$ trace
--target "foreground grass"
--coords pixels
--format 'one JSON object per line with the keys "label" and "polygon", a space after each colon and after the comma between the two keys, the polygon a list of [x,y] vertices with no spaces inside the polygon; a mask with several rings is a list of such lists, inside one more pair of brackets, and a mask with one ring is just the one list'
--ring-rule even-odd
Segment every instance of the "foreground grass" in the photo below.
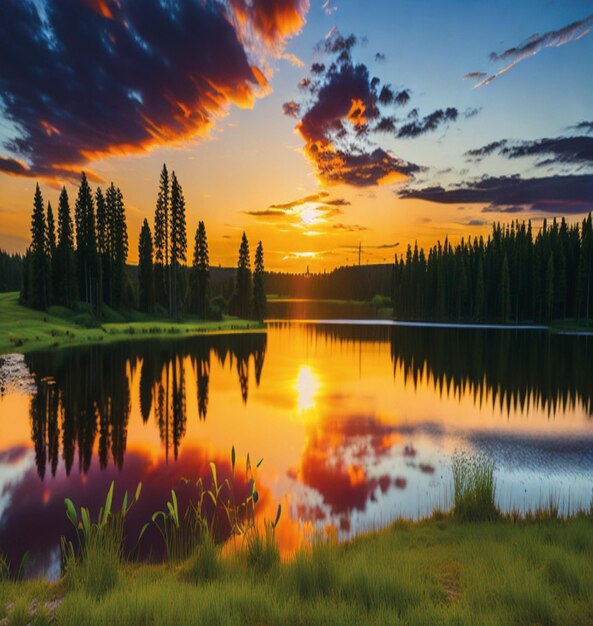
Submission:
{"label": "foreground grass", "polygon": [[0,353],[17,352],[23,353],[41,349],[49,349],[99,343],[109,343],[121,340],[139,339],[158,336],[209,334],[262,330],[264,326],[257,322],[228,318],[221,321],[206,321],[195,319],[177,323],[137,314],[136,321],[121,321],[113,323],[104,323],[98,328],[85,328],[64,317],[33,310],[18,304],[18,293],[0,293]]}
{"label": "foreground grass", "polygon": [[199,560],[178,566],[128,564],[120,565],[115,586],[98,598],[65,579],[54,585],[38,581],[0,583],[0,617],[7,616],[10,623],[22,623],[33,600],[40,614],[31,623],[84,624],[340,624],[593,624],[593,520],[589,515],[563,520],[513,521],[509,519],[475,524],[458,522],[451,516],[436,516],[425,522],[400,522],[383,531],[366,535],[344,545],[319,543],[282,563],[272,563],[266,571],[253,566],[240,550],[223,557],[219,556],[216,568],[211,563],[202,572]]}

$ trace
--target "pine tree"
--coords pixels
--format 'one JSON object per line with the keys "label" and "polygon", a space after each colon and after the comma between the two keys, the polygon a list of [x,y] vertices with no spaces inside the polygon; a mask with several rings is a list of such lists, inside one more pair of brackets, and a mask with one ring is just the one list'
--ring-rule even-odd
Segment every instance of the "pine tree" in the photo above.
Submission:
{"label": "pine tree", "polygon": [[154,306],[154,287],[153,264],[153,247],[152,236],[148,222],[145,218],[143,224],[140,234],[139,243],[139,262],[138,269],[139,291],[139,306],[142,311],[149,312],[153,310]]}
{"label": "pine tree", "polygon": [[111,270],[109,253],[108,228],[108,221],[106,201],[101,188],[97,188],[95,195],[96,213],[96,222],[97,252],[99,259],[99,266],[100,270],[99,275],[99,290],[101,301],[111,306]]}
{"label": "pine tree", "polygon": [[111,302],[112,306],[117,307],[121,306],[123,299],[125,265],[128,253],[128,239],[125,212],[125,208],[121,191],[112,182],[107,194],[107,216],[108,232],[109,252],[111,272]]}
{"label": "pine tree", "polygon": [[205,319],[208,313],[210,293],[210,274],[208,246],[205,226],[203,221],[200,221],[195,234],[195,241],[193,262],[192,269],[192,309],[200,318]]}
{"label": "pine tree", "polygon": [[474,313],[476,321],[482,321],[484,317],[485,294],[484,268],[481,254],[478,259],[476,276],[475,299],[475,311]]}
{"label": "pine tree", "polygon": [[161,173],[154,220],[155,273],[155,289],[157,302],[162,306],[168,309],[170,308],[169,293],[169,280],[170,276],[169,269],[170,262],[169,253],[170,193],[168,171],[164,163]]}
{"label": "pine tree", "polygon": [[263,321],[266,311],[266,298],[264,280],[264,255],[262,242],[260,240],[256,249],[254,263],[253,286],[253,315],[256,320]]}
{"label": "pine tree", "polygon": [[47,209],[47,253],[49,268],[49,273],[51,278],[50,284],[48,284],[48,299],[49,303],[53,303],[55,300],[59,282],[61,278],[57,272],[56,263],[56,251],[57,249],[55,224],[52,207],[50,202],[48,202]]}
{"label": "pine tree", "polygon": [[251,271],[249,249],[249,244],[245,232],[243,232],[242,238],[239,250],[239,255],[236,278],[235,297],[235,311],[238,316],[247,320],[250,316],[251,294],[252,289],[251,284]]}
{"label": "pine tree", "polygon": [[48,307],[49,263],[46,224],[43,200],[39,184],[37,184],[34,199],[34,205],[31,222],[31,235],[29,280],[28,299],[31,306],[37,309],[44,310]]}
{"label": "pine tree", "polygon": [[170,273],[171,277],[170,284],[170,316],[178,318],[182,312],[179,310],[180,300],[180,294],[178,293],[179,273],[179,268],[181,264],[186,262],[187,245],[185,203],[182,189],[173,171],[171,179],[170,230]]}
{"label": "pine tree", "polygon": [[554,264],[554,258],[553,254],[550,254],[547,261],[544,286],[544,302],[545,310],[544,308],[545,319],[548,323],[552,321],[554,312],[554,283],[555,279],[554,275],[555,271]]}
{"label": "pine tree", "polygon": [[94,204],[91,189],[83,171],[75,207],[76,239],[77,262],[79,278],[79,296],[95,310],[98,305],[98,271]]}
{"label": "pine tree", "polygon": [[69,203],[68,195],[65,187],[63,187],[60,194],[58,210],[58,241],[56,255],[57,259],[55,271],[59,278],[57,285],[56,299],[59,303],[68,307],[72,307],[76,296],[76,273],[73,234],[73,228]]}

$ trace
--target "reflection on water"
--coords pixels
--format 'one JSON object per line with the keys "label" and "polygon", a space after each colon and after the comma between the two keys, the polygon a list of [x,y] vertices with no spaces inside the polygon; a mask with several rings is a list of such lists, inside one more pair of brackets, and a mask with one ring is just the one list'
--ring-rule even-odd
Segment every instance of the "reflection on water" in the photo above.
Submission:
{"label": "reflection on water", "polygon": [[[17,560],[25,549],[31,550],[31,572],[59,573],[59,538],[67,529],[62,499],[67,496],[96,510],[113,478],[119,494],[144,482],[143,497],[130,523],[139,525],[164,504],[172,487],[179,489],[181,477],[207,476],[208,460],[215,459],[224,474],[231,446],[265,459],[257,475],[260,515],[272,518],[279,500],[286,512],[277,530],[284,550],[293,550],[302,535],[302,522],[336,525],[342,536],[388,522],[398,515],[417,517],[437,506],[448,506],[451,453],[457,448],[485,452],[495,460],[500,506],[526,508],[540,504],[552,491],[571,504],[589,504],[593,474],[593,342],[590,338],[553,335],[537,331],[415,328],[346,324],[277,322],[268,326],[268,332],[164,341],[152,340],[28,355],[24,358],[34,384],[4,384],[0,405],[0,550]],[[12,359],[0,373],[20,371]]]}

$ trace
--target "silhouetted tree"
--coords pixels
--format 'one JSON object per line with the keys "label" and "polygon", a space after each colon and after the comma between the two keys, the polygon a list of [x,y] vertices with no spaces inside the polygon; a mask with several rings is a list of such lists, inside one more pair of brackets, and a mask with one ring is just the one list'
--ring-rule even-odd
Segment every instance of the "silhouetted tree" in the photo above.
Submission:
{"label": "silhouetted tree", "polygon": [[253,315],[255,319],[260,320],[264,319],[266,311],[266,297],[264,281],[264,255],[262,242],[260,240],[256,249],[254,263],[253,286]]}
{"label": "silhouetted tree", "polygon": [[68,196],[66,188],[62,187],[59,199],[58,212],[58,240],[56,254],[55,271],[59,278],[56,285],[57,289],[55,294],[57,302],[68,307],[72,307],[76,296],[76,271],[74,246],[73,227]]}
{"label": "silhouetted tree", "polygon": [[195,234],[195,241],[193,262],[192,269],[192,311],[203,319],[206,318],[208,312],[210,293],[210,272],[208,246],[205,226],[203,221],[200,221]]}
{"label": "silhouetted tree", "polygon": [[160,174],[159,188],[155,212],[154,225],[155,269],[155,285],[156,299],[159,304],[170,311],[170,260],[169,253],[170,249],[169,245],[170,201],[169,178],[168,172],[165,163]]}
{"label": "silhouetted tree", "polygon": [[84,171],[82,175],[75,207],[76,242],[77,265],[79,277],[79,295],[82,300],[90,304],[92,308],[96,309],[98,302],[98,269],[96,239],[96,230],[94,204],[91,190]]}
{"label": "silhouetted tree", "polygon": [[144,220],[139,239],[139,261],[138,270],[139,292],[139,303],[140,309],[146,312],[152,311],[154,307],[154,287],[153,264],[153,247],[152,238],[148,222],[145,218]]}
{"label": "silhouetted tree", "polygon": [[37,184],[34,199],[34,203],[31,222],[31,240],[28,273],[28,284],[27,303],[34,308],[45,310],[49,303],[49,295],[48,291],[50,274],[50,260],[48,254],[47,234],[43,200],[39,184]]}
{"label": "silhouetted tree", "polygon": [[251,297],[252,288],[251,283],[251,272],[249,246],[245,232],[243,232],[242,238],[239,250],[239,256],[236,276],[235,297],[235,312],[240,318],[247,319],[250,317]]}
{"label": "silhouetted tree", "polygon": [[170,248],[171,258],[171,281],[170,285],[171,295],[170,299],[171,303],[170,314],[173,317],[179,317],[181,313],[179,309],[181,300],[181,295],[178,290],[179,276],[179,268],[181,264],[186,262],[187,245],[185,203],[182,189],[173,171],[171,179],[171,196],[170,213],[171,221],[170,228],[171,244]]}

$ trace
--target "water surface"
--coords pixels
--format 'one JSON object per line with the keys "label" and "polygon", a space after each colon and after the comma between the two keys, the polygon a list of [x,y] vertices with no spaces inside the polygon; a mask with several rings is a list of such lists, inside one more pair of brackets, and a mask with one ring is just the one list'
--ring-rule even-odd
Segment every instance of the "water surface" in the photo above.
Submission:
{"label": "water surface", "polygon": [[267,332],[170,340],[150,340],[39,353],[3,360],[0,375],[0,549],[16,561],[25,550],[31,551],[31,572],[59,575],[59,537],[67,531],[63,500],[66,496],[97,509],[112,479],[116,481],[117,496],[143,482],[143,495],[130,523],[138,527],[166,503],[171,488],[179,488],[181,478],[208,474],[208,461],[215,459],[223,476],[228,474],[230,449],[234,444],[243,463],[246,452],[264,461],[257,471],[259,517],[273,518],[279,501],[284,510],[278,533],[284,551],[293,550],[308,527],[333,525],[344,539],[363,529],[381,526],[400,516],[415,518],[450,504],[450,457],[456,449],[489,454],[495,461],[499,505],[505,509],[536,507],[552,493],[568,508],[591,503],[593,478],[593,338],[553,335],[537,330],[396,327],[372,323],[287,322],[269,323]]}

